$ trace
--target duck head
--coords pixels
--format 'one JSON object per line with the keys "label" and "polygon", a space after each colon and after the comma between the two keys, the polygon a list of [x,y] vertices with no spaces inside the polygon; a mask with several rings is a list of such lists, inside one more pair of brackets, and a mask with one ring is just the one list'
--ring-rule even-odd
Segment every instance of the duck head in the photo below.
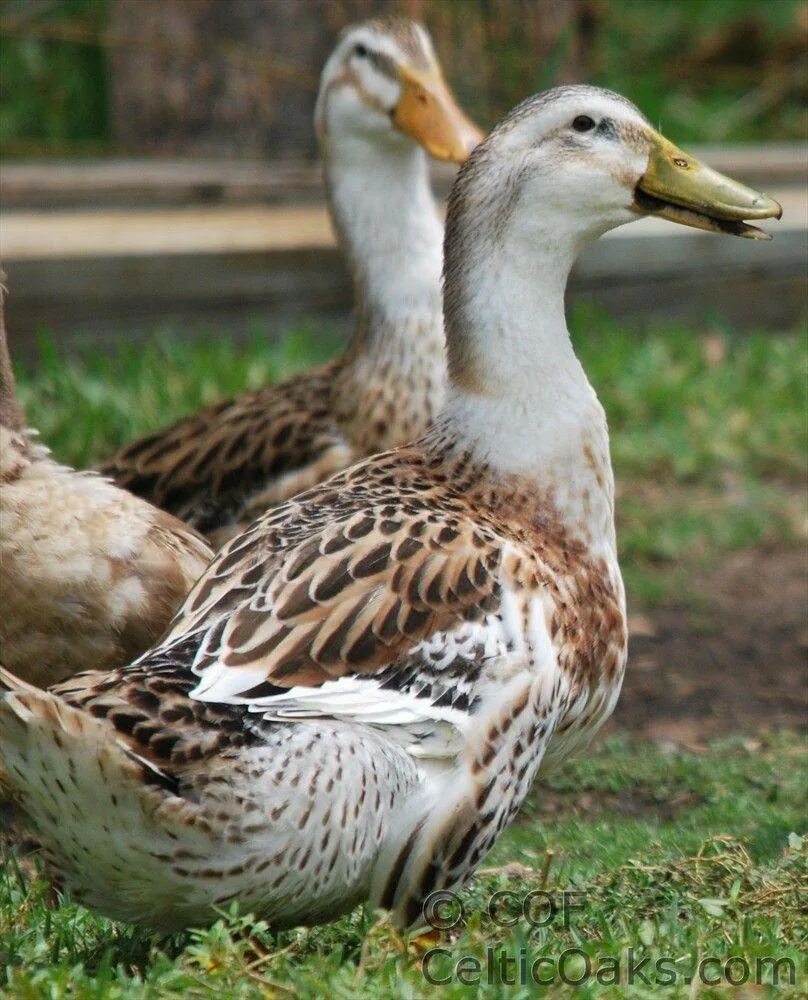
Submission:
{"label": "duck head", "polygon": [[555,88],[523,101],[493,129],[461,168],[450,197],[444,246],[444,311],[450,378],[468,391],[507,393],[521,377],[525,398],[533,391],[533,373],[544,366],[550,390],[559,385],[559,359],[563,354],[571,372],[576,366],[566,329],[564,295],[570,270],[583,248],[606,232],[648,214],[681,224],[756,239],[767,236],[748,221],[781,217],[778,202],[699,163],[663,137],[631,102],[616,93],[581,85]]}
{"label": "duck head", "polygon": [[457,103],[444,78],[429,35],[421,24],[406,19],[368,20],[345,30],[323,70],[315,115],[318,136],[325,151],[334,139],[395,146],[417,143],[433,158],[463,163],[484,134],[468,119]]}
{"label": "duck head", "polygon": [[483,240],[499,240],[521,228],[529,241],[540,231],[545,244],[557,243],[560,255],[576,255],[584,245],[611,229],[646,215],[655,215],[683,225],[755,239],[770,238],[749,221],[781,217],[782,209],[776,201],[706,166],[662,136],[630,101],[615,93],[588,85],[558,87],[530,98],[516,107],[477,149],[456,182],[446,246],[451,242],[452,216],[465,218],[464,231],[469,232],[472,215],[478,214]]}

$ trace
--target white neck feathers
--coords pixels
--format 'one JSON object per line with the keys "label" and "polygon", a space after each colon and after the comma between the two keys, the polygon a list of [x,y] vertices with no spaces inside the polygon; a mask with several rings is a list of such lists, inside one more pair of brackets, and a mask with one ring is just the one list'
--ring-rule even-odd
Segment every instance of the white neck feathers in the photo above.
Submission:
{"label": "white neck feathers", "polygon": [[363,141],[351,135],[328,136],[324,146],[326,180],[334,221],[355,280],[358,313],[364,336],[372,340],[375,329],[383,329],[387,341],[396,328],[409,331],[414,324],[430,327],[432,337],[443,343],[440,282],[441,276],[443,228],[431,192],[425,155],[421,149],[399,138],[389,143]]}
{"label": "white neck feathers", "polygon": [[465,219],[450,229],[446,252],[446,332],[449,355],[449,394],[440,423],[461,450],[468,450],[495,475],[523,477],[536,483],[537,492],[550,494],[564,521],[593,546],[614,552],[613,487],[605,414],[573,350],[566,325],[564,295],[568,275],[579,247],[533,219],[523,230],[517,213],[504,220],[468,217],[470,228],[464,229]]}

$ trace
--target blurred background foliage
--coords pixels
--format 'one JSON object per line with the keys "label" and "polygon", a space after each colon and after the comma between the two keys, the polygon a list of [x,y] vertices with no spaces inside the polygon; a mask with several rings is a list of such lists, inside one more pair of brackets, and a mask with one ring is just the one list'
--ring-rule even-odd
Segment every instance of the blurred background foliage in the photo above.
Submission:
{"label": "blurred background foliage", "polygon": [[0,137],[5,155],[51,155],[144,152],[178,155],[311,156],[314,152],[310,121],[319,69],[338,29],[350,22],[373,14],[404,13],[428,24],[448,74],[462,101],[482,124],[491,124],[522,97],[557,82],[585,80],[622,91],[681,143],[802,139],[806,126],[808,5],[800,0],[371,0],[113,0],[1,0],[0,11]]}
{"label": "blurred background foliage", "polygon": [[107,80],[107,55],[103,46],[41,37],[43,25],[58,32],[80,25],[94,36],[102,30],[107,16],[107,0],[60,0],[56,3],[3,0],[0,6],[0,139],[5,153],[20,151],[46,154],[66,151],[87,152],[95,146],[99,151],[109,147],[111,133]]}

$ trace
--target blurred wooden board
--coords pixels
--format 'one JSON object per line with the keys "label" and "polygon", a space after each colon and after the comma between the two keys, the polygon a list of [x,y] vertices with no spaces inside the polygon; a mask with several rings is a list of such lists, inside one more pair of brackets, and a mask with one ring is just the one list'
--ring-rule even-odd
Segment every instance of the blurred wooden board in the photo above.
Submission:
{"label": "blurred wooden board", "polygon": [[[276,206],[252,206],[129,210],[21,211],[5,212],[0,218],[0,256],[4,261],[115,256],[266,252],[333,248],[336,242],[325,205]],[[694,232],[654,218],[646,218],[608,233],[605,240],[660,239],[659,248],[670,240],[672,247],[682,246],[682,241]],[[805,232],[808,227],[808,197],[803,189],[789,188],[768,192],[783,204],[784,220],[766,225],[779,237],[794,230]],[[745,242],[717,238],[711,234],[694,245],[705,249],[720,241],[722,248]],[[689,268],[694,262],[674,251],[666,257],[668,266]],[[641,257],[633,261],[622,256],[623,266],[638,268],[655,267],[658,262]],[[720,255],[735,257],[738,247]]]}
{"label": "blurred wooden board", "polygon": [[44,162],[40,160],[6,162],[0,169],[3,205],[8,208],[41,208],[157,204],[201,204],[250,200],[273,201],[316,196],[322,193],[322,174],[319,164],[300,162],[280,163],[216,161],[114,159],[87,161],[64,160]]}
{"label": "blurred wooden board", "polygon": [[320,249],[336,245],[325,205],[274,207],[256,205],[247,207],[177,208],[134,210],[89,210],[46,212],[22,211],[5,213],[0,218],[0,257],[5,260],[37,260],[153,254],[279,252],[304,248]]}
{"label": "blurred wooden board", "polygon": [[[0,218],[0,257],[9,276],[9,324],[20,354],[31,354],[33,334],[47,328],[66,340],[82,335],[100,343],[123,335],[137,337],[165,327],[197,334],[213,330],[237,334],[257,318],[277,328],[302,317],[324,317],[344,322],[352,304],[352,289],[323,204],[299,205],[228,205],[207,207],[38,211],[5,211]],[[769,244],[710,234],[648,218],[614,231],[588,249],[576,268],[570,283],[570,299],[585,299],[604,308],[626,324],[640,325],[653,318],[702,322],[708,317],[723,318],[737,326],[790,327],[807,313],[805,272],[808,267],[808,195],[802,186],[769,191],[784,204],[784,220],[766,225],[775,237]]]}
{"label": "blurred wooden board", "polygon": [[[0,191],[4,208],[111,207],[259,202],[273,203],[320,199],[323,191],[321,165],[305,161],[254,161],[159,159],[116,159],[84,161],[66,160],[7,161],[0,165]],[[800,143],[759,146],[697,146],[691,151],[715,168],[763,188],[803,183],[808,163],[808,147]],[[430,170],[439,195],[447,192],[457,168],[452,165],[433,163]]]}
{"label": "blurred wooden board", "polygon": [[[283,204],[322,199],[323,193],[322,167],[319,163],[302,161],[132,160],[85,161],[11,161],[0,165],[0,184],[3,205],[7,208],[135,207],[144,206],[239,204],[246,203]],[[433,183],[438,193],[447,194],[457,169],[453,164],[432,162],[430,168]]]}

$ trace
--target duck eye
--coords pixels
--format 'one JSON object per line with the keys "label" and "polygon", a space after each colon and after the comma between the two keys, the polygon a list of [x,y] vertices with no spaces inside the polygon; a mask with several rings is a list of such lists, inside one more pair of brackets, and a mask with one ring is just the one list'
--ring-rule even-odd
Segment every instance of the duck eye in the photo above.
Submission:
{"label": "duck eye", "polygon": [[368,56],[368,51],[367,47],[363,44],[359,43],[354,46],[353,53],[356,56],[360,58],[364,58]]}
{"label": "duck eye", "polygon": [[585,132],[589,131],[595,127],[595,122],[589,115],[579,115],[573,120],[572,125],[573,129],[578,132]]}

